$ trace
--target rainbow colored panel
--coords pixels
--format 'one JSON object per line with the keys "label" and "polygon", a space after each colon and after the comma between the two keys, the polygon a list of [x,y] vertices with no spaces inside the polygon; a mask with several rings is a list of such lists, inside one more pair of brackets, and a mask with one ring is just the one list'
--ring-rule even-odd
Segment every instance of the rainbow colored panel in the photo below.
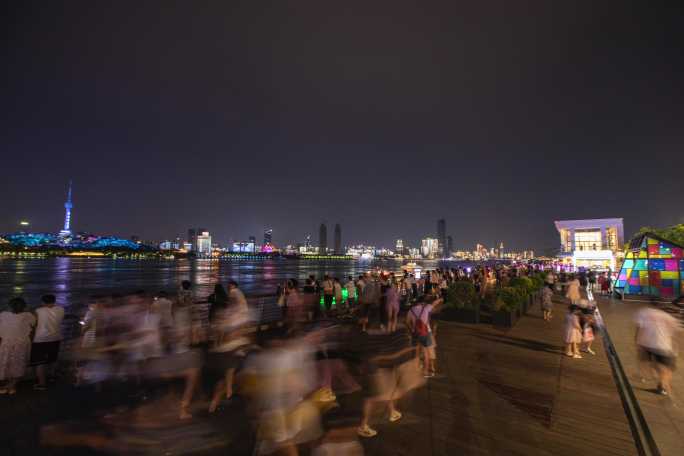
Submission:
{"label": "rainbow colored panel", "polygon": [[678,279],[679,277],[679,271],[661,271],[659,276],[663,279]]}
{"label": "rainbow colored panel", "polygon": [[674,291],[673,287],[664,287],[660,288],[660,296],[669,297],[673,297],[674,295]]}
{"label": "rainbow colored panel", "polygon": [[626,259],[623,264],[623,268],[631,269],[634,268],[635,261],[631,259]]}
{"label": "rainbow colored panel", "polygon": [[635,269],[640,270],[647,270],[648,268],[648,260],[638,259],[635,264]]}
{"label": "rainbow colored panel", "polygon": [[682,258],[684,255],[683,249],[682,249],[678,247],[674,247],[671,249],[671,253],[674,258]]}
{"label": "rainbow colored panel", "polygon": [[656,255],[660,253],[660,250],[658,245],[656,245],[650,244],[648,247],[648,254],[651,255]]}
{"label": "rainbow colored panel", "polygon": [[653,259],[650,261],[649,268],[650,270],[661,271],[665,270],[665,261],[662,259]]}

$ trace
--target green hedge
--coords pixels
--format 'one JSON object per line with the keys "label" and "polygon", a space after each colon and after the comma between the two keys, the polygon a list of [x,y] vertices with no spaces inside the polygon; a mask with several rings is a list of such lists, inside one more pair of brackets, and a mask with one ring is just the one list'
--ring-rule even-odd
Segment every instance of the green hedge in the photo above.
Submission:
{"label": "green hedge", "polygon": [[460,309],[470,309],[475,308],[478,302],[478,298],[475,287],[470,281],[456,281],[450,285],[447,291],[447,295],[446,306],[448,307]]}

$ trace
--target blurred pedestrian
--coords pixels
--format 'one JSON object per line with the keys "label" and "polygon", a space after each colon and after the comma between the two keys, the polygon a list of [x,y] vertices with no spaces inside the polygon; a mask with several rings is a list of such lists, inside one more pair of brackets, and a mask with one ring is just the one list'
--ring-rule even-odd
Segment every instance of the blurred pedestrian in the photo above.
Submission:
{"label": "blurred pedestrian", "polygon": [[636,328],[635,341],[639,349],[639,355],[642,366],[647,365],[653,370],[658,379],[657,393],[663,395],[672,394],[671,385],[672,374],[676,366],[676,356],[677,348],[675,344],[675,335],[679,329],[677,320],[666,312],[653,307],[649,307],[641,310],[636,314],[635,319]]}
{"label": "blurred pedestrian", "polygon": [[47,387],[47,376],[48,370],[52,371],[57,360],[61,341],[61,327],[64,316],[64,308],[56,305],[56,300],[54,295],[48,294],[41,297],[42,305],[35,310],[35,314],[37,319],[35,333],[31,350],[31,365],[36,367],[37,383],[33,388],[37,390],[45,390]]}
{"label": "blurred pedestrian", "polygon": [[582,357],[579,351],[579,345],[582,341],[582,330],[580,322],[579,312],[577,306],[573,305],[570,305],[565,319],[564,332],[565,332],[564,339],[566,346],[565,352],[566,356],[578,359]]}
{"label": "blurred pedestrian", "polygon": [[31,313],[26,311],[26,302],[21,298],[17,297],[10,300],[8,304],[10,310],[0,312],[0,383],[0,394],[8,394],[12,395],[16,393],[16,385],[19,379],[23,377],[28,362],[31,349],[31,333],[36,323],[36,317]]}

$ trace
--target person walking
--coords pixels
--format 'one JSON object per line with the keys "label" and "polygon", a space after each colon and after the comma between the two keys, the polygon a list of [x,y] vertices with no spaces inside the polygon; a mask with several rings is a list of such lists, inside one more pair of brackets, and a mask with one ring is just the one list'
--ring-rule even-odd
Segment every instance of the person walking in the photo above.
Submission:
{"label": "person walking", "polygon": [[330,311],[334,298],[334,283],[332,279],[327,275],[325,275],[322,285],[323,290],[323,294],[325,309],[326,313]]}
{"label": "person walking", "polygon": [[433,337],[430,322],[430,316],[443,303],[442,299],[433,300],[429,296],[425,298],[425,302],[421,302],[414,305],[408,312],[406,318],[406,324],[409,329],[409,332],[413,335],[414,341],[418,346],[423,359],[423,375],[427,378],[434,377],[436,370],[436,354],[434,348],[435,343]]}
{"label": "person walking", "polygon": [[36,323],[36,317],[31,313],[26,311],[26,302],[21,298],[12,298],[8,304],[10,311],[0,312],[0,383],[0,394],[8,394],[12,395],[16,393],[16,383],[24,374],[28,363],[31,346],[31,333]]}
{"label": "person walking", "polygon": [[42,305],[35,310],[35,315],[37,320],[35,333],[31,350],[31,357],[30,364],[36,367],[36,374],[38,382],[33,388],[37,390],[45,390],[47,387],[47,370],[53,368],[57,360],[61,341],[61,327],[64,316],[64,308],[56,305],[56,300],[54,295],[48,294],[41,297]]}
{"label": "person walking", "polygon": [[356,285],[354,281],[352,276],[348,276],[348,280],[345,284],[345,288],[347,291],[347,306],[349,309],[353,308],[356,300]]}
{"label": "person walking", "polygon": [[333,281],[334,300],[335,304],[336,310],[342,309],[343,305],[342,304],[342,287],[340,282],[338,278],[334,278]]}
{"label": "person walking", "polygon": [[642,367],[646,364],[653,370],[658,379],[657,394],[668,395],[672,393],[671,384],[672,374],[675,368],[677,348],[675,344],[675,336],[679,329],[678,321],[668,313],[654,307],[649,307],[641,310],[635,315],[636,332],[635,337],[635,342],[639,350],[639,356]]}
{"label": "person walking", "polygon": [[581,316],[582,336],[582,342],[583,346],[582,351],[590,353],[590,354],[595,356],[596,352],[592,350],[591,345],[595,338],[594,330],[595,322],[593,316],[590,314],[584,314]]}
{"label": "person walking", "polygon": [[581,294],[580,290],[581,286],[580,282],[575,276],[571,276],[571,279],[567,286],[566,294],[565,295],[567,299],[569,299],[572,305],[577,306],[581,298]]}
{"label": "person walking", "polygon": [[564,339],[566,346],[565,352],[566,356],[578,359],[582,357],[579,352],[579,345],[582,341],[582,329],[581,327],[579,313],[575,305],[570,305],[566,316],[564,329],[565,333]]}
{"label": "person walking", "polygon": [[552,317],[553,304],[552,302],[553,290],[547,286],[543,288],[542,293],[542,304],[543,317],[544,321],[550,321]]}
{"label": "person walking", "polygon": [[397,330],[397,323],[400,306],[400,296],[396,282],[393,278],[385,293],[387,318],[387,332],[391,333]]}

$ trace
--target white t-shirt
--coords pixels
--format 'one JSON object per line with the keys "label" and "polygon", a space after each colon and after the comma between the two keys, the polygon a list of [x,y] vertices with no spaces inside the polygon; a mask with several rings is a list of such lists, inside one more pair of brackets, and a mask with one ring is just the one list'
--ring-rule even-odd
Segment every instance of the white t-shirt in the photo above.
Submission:
{"label": "white t-shirt", "polygon": [[35,324],[35,317],[29,312],[16,313],[5,311],[0,313],[0,337],[5,341],[19,341],[23,340],[30,342],[29,337],[31,329]]}
{"label": "white t-shirt", "polygon": [[675,318],[663,311],[652,308],[646,308],[639,311],[635,317],[635,322],[638,328],[637,343],[640,346],[653,349],[668,354],[674,354],[673,337],[678,328],[678,322]]}
{"label": "white t-shirt", "polygon": [[64,316],[64,309],[59,306],[55,305],[50,307],[46,306],[39,307],[35,310],[37,317],[36,332],[35,330],[34,342],[53,342],[62,340],[61,331],[61,326]]}

